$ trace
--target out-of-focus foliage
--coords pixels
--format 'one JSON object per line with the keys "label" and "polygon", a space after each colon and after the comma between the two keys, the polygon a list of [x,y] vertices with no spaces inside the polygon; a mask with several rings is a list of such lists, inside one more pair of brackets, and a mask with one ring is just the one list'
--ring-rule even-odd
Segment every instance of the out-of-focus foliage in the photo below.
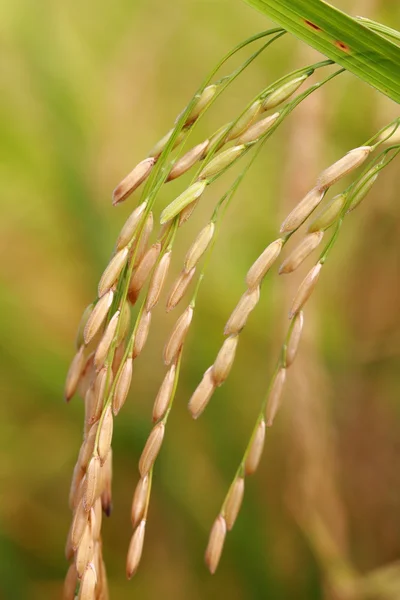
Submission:
{"label": "out-of-focus foliage", "polygon": [[[314,181],[318,170],[364,140],[395,115],[397,107],[349,75],[341,76],[295,112],[268,144],[227,215],[199,300],[183,363],[182,378],[155,475],[145,550],[140,571],[131,583],[125,581],[124,564],[130,533],[130,503],[137,477],[137,461],[150,428],[152,401],[163,377],[162,346],[176,316],[157,311],[147,347],[137,363],[132,395],[114,424],[114,513],[103,526],[112,600],[166,598],[297,599],[348,598],[357,585],[370,598],[398,598],[400,576],[395,566],[359,582],[358,577],[394,562],[400,556],[400,409],[400,279],[400,221],[398,164],[391,166],[363,205],[350,216],[306,314],[305,334],[298,361],[290,374],[282,412],[270,433],[260,472],[247,482],[244,506],[215,577],[209,576],[202,563],[209,528],[220,506],[248,438],[286,327],[288,301],[305,270],[282,281],[275,274],[264,283],[262,300],[241,338],[236,367],[199,422],[191,422],[185,406],[203,371],[212,363],[222,339],[223,324],[244,288],[244,272],[276,232],[281,219]],[[78,397],[67,407],[62,400],[63,381],[73,350],[75,331],[82,309],[94,298],[97,281],[111,253],[116,236],[134,202],[112,209],[110,198],[113,187],[169,128],[213,63],[236,43],[269,24],[240,1],[160,0],[63,2],[27,0],[0,4],[1,65],[0,376],[2,407],[0,422],[0,598],[42,600],[59,597],[66,564],[63,553],[70,517],[67,502],[69,482],[81,439],[83,407]],[[311,52],[307,59],[297,43],[286,36],[261,57],[201,123],[199,139],[234,116],[250,98],[273,79],[319,56]],[[192,238],[207,221],[224,181],[207,196],[179,237],[173,270],[177,274]],[[339,7],[399,26],[400,12],[397,3],[341,1]],[[172,184],[161,200],[165,206],[181,184]]]}

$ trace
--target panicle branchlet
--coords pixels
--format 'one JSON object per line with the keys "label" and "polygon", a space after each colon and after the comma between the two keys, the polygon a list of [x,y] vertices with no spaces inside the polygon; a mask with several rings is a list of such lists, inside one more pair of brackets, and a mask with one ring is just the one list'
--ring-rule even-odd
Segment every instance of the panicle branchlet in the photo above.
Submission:
{"label": "panicle branchlet", "polygon": [[344,156],[319,174],[317,181],[317,187],[321,190],[325,190],[330,187],[340,179],[347,175],[362,165],[369,155],[372,149],[372,146],[362,146],[349,151],[345,156]]}
{"label": "panicle branchlet", "polygon": [[192,320],[193,314],[193,308],[189,305],[176,322],[164,349],[164,361],[166,365],[170,365],[177,356],[184,342]]}
{"label": "panicle branchlet", "polygon": [[315,187],[307,193],[307,194],[303,199],[290,213],[283,222],[280,229],[280,233],[289,233],[297,229],[308,217],[320,203],[324,197],[325,191]]}
{"label": "panicle branchlet", "polygon": [[188,273],[184,270],[179,274],[174,283],[171,289],[167,300],[166,307],[167,312],[169,312],[177,306],[184,296],[194,276],[196,271],[196,267],[193,267]]}
{"label": "panicle branchlet", "polygon": [[264,448],[266,427],[264,419],[261,419],[258,425],[253,437],[249,448],[246,454],[245,463],[244,467],[246,475],[250,475],[254,474],[257,469],[261,459],[262,453]]}
{"label": "panicle branchlet", "polygon": [[209,140],[205,140],[205,141],[197,145],[190,150],[183,156],[176,161],[172,167],[167,179],[167,181],[171,181],[181,176],[187,172],[199,161],[204,157],[206,153],[209,146]]}
{"label": "panicle branchlet", "polygon": [[266,248],[253,264],[250,268],[246,276],[246,284],[250,290],[259,286],[267,273],[280,254],[283,244],[283,239],[279,238],[266,247]]}
{"label": "panicle branchlet", "polygon": [[291,318],[300,311],[311,295],[318,281],[322,265],[319,261],[308,273],[300,285],[293,300],[291,308],[289,314],[289,318]]}
{"label": "panicle branchlet", "polygon": [[294,318],[292,327],[289,339],[286,347],[285,358],[285,367],[287,368],[292,365],[297,354],[302,332],[304,320],[304,316],[302,311],[299,311]]}
{"label": "panicle branchlet", "polygon": [[316,232],[310,233],[305,236],[290,253],[288,257],[284,260],[279,269],[279,274],[287,274],[295,271],[318,246],[322,240],[323,236],[323,231],[318,231]]}
{"label": "panicle branchlet", "polygon": [[118,185],[113,192],[113,206],[127,199],[148,177],[155,163],[155,159],[151,157],[143,160],[139,163],[134,168]]}
{"label": "panicle branchlet", "polygon": [[145,477],[153,466],[160,450],[163,441],[165,430],[165,426],[162,421],[154,426],[147,440],[139,461],[139,471],[142,478]]}
{"label": "panicle branchlet", "polygon": [[194,419],[197,419],[202,413],[206,407],[212,396],[212,395],[216,388],[216,385],[214,381],[212,372],[213,368],[211,366],[205,373],[201,381],[192,395],[190,400],[188,406],[189,411]]}
{"label": "panicle branchlet", "polygon": [[218,566],[221,556],[225,540],[227,529],[226,521],[222,515],[219,515],[215,521],[211,530],[209,539],[205,555],[205,562],[211,574],[214,574]]}
{"label": "panicle branchlet", "polygon": [[237,334],[243,329],[251,312],[252,312],[259,301],[260,297],[260,289],[257,285],[253,290],[249,289],[243,294],[225,326],[224,333],[227,336]]}
{"label": "panicle branchlet", "polygon": [[120,232],[117,242],[116,249],[120,250],[127,246],[133,239],[137,231],[138,226],[143,215],[147,205],[147,201],[144,201],[133,211],[126,221]]}
{"label": "panicle branchlet", "polygon": [[266,411],[266,425],[270,427],[272,425],[280,406],[283,389],[286,377],[286,369],[282,367],[278,371],[273,381],[269,394],[267,406]]}

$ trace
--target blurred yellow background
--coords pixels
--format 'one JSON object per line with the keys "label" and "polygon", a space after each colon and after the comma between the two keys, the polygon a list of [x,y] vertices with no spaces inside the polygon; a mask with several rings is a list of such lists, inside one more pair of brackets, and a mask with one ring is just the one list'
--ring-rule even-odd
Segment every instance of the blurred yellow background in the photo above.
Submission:
{"label": "blurred yellow background", "polygon": [[[319,170],[365,140],[396,115],[397,107],[347,73],[307,100],[271,139],[230,207],[199,297],[185,353],[181,381],[155,473],[146,542],[140,571],[131,583],[125,580],[125,556],[131,533],[130,502],[138,476],[137,462],[150,428],[152,402],[163,376],[162,346],[180,308],[167,317],[159,305],[145,352],[137,361],[131,397],[114,424],[114,513],[104,524],[104,548],[112,598],[202,600],[211,598],[295,600],[367,598],[400,598],[400,517],[400,278],[400,218],[398,161],[389,167],[362,206],[350,215],[306,313],[305,332],[298,360],[291,370],[281,413],[268,437],[261,469],[246,484],[245,500],[236,526],[229,535],[219,570],[212,578],[202,564],[209,531],[247,442],[286,328],[288,303],[307,266],[285,279],[274,274],[264,283],[262,300],[241,337],[236,367],[198,423],[189,418],[186,403],[205,369],[211,364],[221,343],[224,323],[243,291],[246,269],[275,235],[282,218],[312,185]],[[111,208],[111,190],[168,129],[212,66],[235,44],[272,24],[240,0],[136,0],[132,2],[26,0],[0,3],[1,82],[0,357],[1,416],[0,421],[0,598],[39,600],[60,598],[65,569],[64,545],[69,525],[68,489],[82,434],[83,403],[76,397],[68,407],[62,399],[65,374],[74,351],[75,332],[83,308],[95,297],[97,281],[109,259],[119,229],[134,206],[134,197],[118,208]],[[286,35],[252,65],[199,125],[199,140],[229,120],[261,89],[290,70],[319,59],[317,55]],[[225,183],[220,180],[178,236],[173,272],[178,274],[187,247],[209,217]],[[400,27],[400,8],[397,2],[341,0],[337,7]],[[181,188],[181,182],[161,196],[161,207]]]}

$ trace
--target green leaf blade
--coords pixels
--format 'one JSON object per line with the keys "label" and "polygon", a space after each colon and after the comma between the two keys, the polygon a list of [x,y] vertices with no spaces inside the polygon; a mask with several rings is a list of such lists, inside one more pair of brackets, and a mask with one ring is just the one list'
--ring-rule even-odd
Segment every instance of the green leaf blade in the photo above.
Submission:
{"label": "green leaf blade", "polygon": [[363,24],[321,0],[244,0],[249,4],[257,9],[300,39],[380,91],[396,102],[400,104],[400,47],[380,35]]}

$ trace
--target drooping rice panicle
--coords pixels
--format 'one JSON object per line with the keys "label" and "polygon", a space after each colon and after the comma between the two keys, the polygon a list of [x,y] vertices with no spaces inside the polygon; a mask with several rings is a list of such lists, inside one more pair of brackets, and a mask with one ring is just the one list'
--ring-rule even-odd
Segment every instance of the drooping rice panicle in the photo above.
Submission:
{"label": "drooping rice panicle", "polygon": [[[270,86],[249,103],[241,114],[224,128],[218,140],[214,135],[185,154],[180,156],[194,126],[216,99],[259,54],[284,33],[280,28],[252,37],[226,56],[201,87],[178,118],[173,129],[160,140],[149,154],[114,190],[113,199],[115,205],[123,201],[143,183],[142,199],[121,230],[114,253],[100,280],[97,300],[84,312],[77,341],[77,353],[71,366],[66,385],[66,398],[70,399],[77,389],[85,398],[85,419],[84,438],[74,471],[70,497],[73,518],[66,548],[67,559],[75,558],[75,570],[70,568],[66,585],[68,589],[80,579],[79,598],[106,598],[107,586],[101,540],[101,509],[108,515],[111,511],[112,439],[115,415],[119,413],[126,399],[132,378],[133,362],[142,352],[149,330],[152,311],[158,302],[168,271],[173,243],[178,226],[189,216],[205,189],[256,145],[255,155],[280,123],[304,98],[341,71],[335,73],[297,97],[278,113],[255,122],[261,112],[285,101],[316,69],[333,63],[325,61],[290,74]],[[136,571],[142,553],[154,462],[160,450],[178,382],[182,350],[192,318],[199,283],[192,301],[178,320],[166,345],[164,358],[169,367],[154,406],[153,413],[154,427],[145,446],[139,465],[141,477],[132,509],[132,521],[135,527],[127,558],[127,573],[130,578]],[[203,161],[189,187],[163,213],[162,221],[168,222],[151,246],[150,237],[153,226],[153,208],[164,183],[181,175],[199,162]],[[214,227],[219,209],[227,206],[248,168],[246,167],[235,183],[218,204],[206,234],[188,254],[175,302],[183,296],[201,258],[209,254],[214,242]],[[208,553],[210,565],[216,568],[227,528],[231,528],[238,512],[244,489],[244,478],[237,478],[227,506],[226,516],[218,520],[217,531]],[[239,50],[250,43],[267,36],[268,40],[230,75],[216,82],[212,81],[219,67]],[[212,386],[220,385],[227,377],[233,362],[237,344],[237,332],[233,330],[217,360]],[[134,305],[146,285],[150,282],[131,334],[129,330],[130,312],[128,300]],[[338,177],[338,164],[335,171],[322,173],[320,186]],[[258,283],[247,294],[250,299],[247,312],[258,299]],[[179,146],[178,155],[171,165],[171,151]],[[236,329],[247,320],[239,311],[242,320],[236,323]],[[236,144],[229,148],[221,148],[231,141]],[[221,524],[226,527],[223,536],[217,534],[222,532]]]}
{"label": "drooping rice panicle", "polygon": [[[317,282],[320,272],[337,240],[344,218],[348,213],[354,199],[363,187],[369,192],[368,180],[372,179],[376,180],[376,169],[379,171],[390,163],[400,152],[400,145],[395,145],[382,152],[358,179],[349,186],[341,196],[345,197],[345,202],[341,204],[341,209],[335,221],[336,226],[331,238],[327,244],[315,266],[311,269],[296,293],[289,316],[291,320],[275,371],[269,385],[268,391],[262,403],[251,437],[219,514],[211,530],[209,542],[206,553],[206,563],[212,573],[216,571],[222,550],[223,542],[216,543],[216,526],[222,530],[221,523],[234,523],[243,498],[245,476],[253,474],[258,468],[264,446],[266,426],[272,425],[280,404],[287,371],[293,365],[299,346],[304,320],[302,308],[310,296]],[[371,141],[377,140],[374,148],[378,147],[381,142],[378,133]],[[218,550],[213,557],[209,550],[215,546]],[[225,538],[225,534],[217,536],[219,540]],[[322,220],[323,229],[326,225],[326,221]]]}
{"label": "drooping rice panicle", "polygon": [[[138,268],[140,262],[143,258],[147,242],[146,227],[152,214],[151,209],[152,204],[150,201],[145,205],[145,209],[140,211],[137,227],[138,233],[135,235],[131,222],[137,218],[137,212],[131,219],[130,223],[125,228],[124,235],[120,235],[119,243],[120,247],[116,256],[120,257],[124,255],[124,261],[113,259],[111,265],[106,273],[107,277],[102,277],[106,282],[105,290],[110,286],[109,281],[113,280],[115,288],[115,297],[113,289],[103,293],[103,297],[108,295],[108,307],[112,311],[111,305],[124,309],[124,301],[126,300],[128,292],[127,287],[122,293],[118,292],[119,278],[123,278],[123,281],[129,281],[134,267]],[[105,378],[105,388],[106,390],[103,410],[98,420],[97,428],[95,431],[92,458],[98,456],[104,467],[109,462],[108,457],[110,456],[113,425],[113,417],[110,404],[113,394],[112,390],[118,389],[116,385],[122,372],[125,372],[126,359],[121,358],[121,364],[117,369],[115,381],[112,381],[112,373],[107,366],[107,375]],[[102,310],[92,310],[85,325],[84,334],[89,331],[90,335],[87,334],[87,341],[94,338],[103,325],[107,313],[101,306]],[[175,338],[173,337],[174,344],[178,347],[181,342],[181,334]],[[77,506],[75,510],[75,515],[80,515],[79,508],[82,504],[82,500]],[[116,343],[111,345],[110,354],[114,355]],[[85,524],[83,518],[77,520],[77,516],[73,522]],[[125,269],[124,263],[120,268],[120,262],[123,263],[127,258],[129,253],[129,258]],[[85,465],[81,464],[79,471],[85,471]],[[123,395],[126,395],[126,388],[128,387],[125,382]],[[142,245],[142,236],[146,239],[146,243]],[[129,359],[129,353],[133,347],[131,343],[131,347],[126,357]],[[110,507],[110,493],[108,493],[109,498],[107,503]],[[99,490],[95,493],[100,493],[104,494],[104,491]],[[110,385],[111,387],[111,393],[107,394]],[[109,358],[109,361],[112,365],[114,361]],[[139,253],[140,261],[136,260]],[[92,317],[93,311],[96,318]],[[109,513],[109,508],[105,508]],[[119,348],[122,346],[120,342]],[[129,225],[131,229],[129,232]]]}

